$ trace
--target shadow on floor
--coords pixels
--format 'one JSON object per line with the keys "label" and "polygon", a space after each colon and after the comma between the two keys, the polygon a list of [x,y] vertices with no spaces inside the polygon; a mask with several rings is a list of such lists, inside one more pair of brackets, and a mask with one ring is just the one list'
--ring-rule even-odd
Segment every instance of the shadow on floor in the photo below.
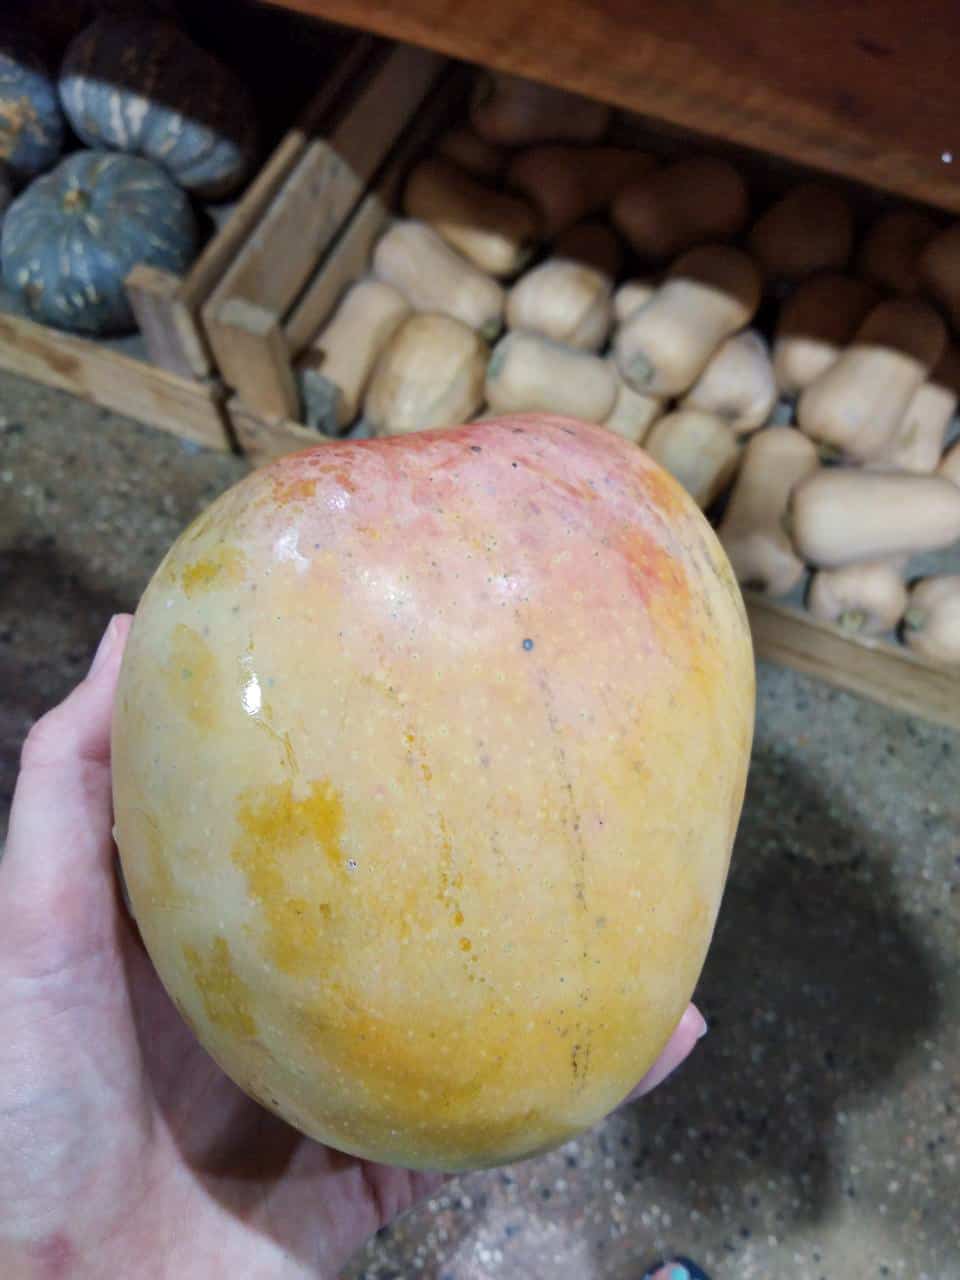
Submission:
{"label": "shadow on floor", "polygon": [[754,755],[745,807],[718,927],[697,996],[712,1031],[687,1068],[661,1090],[630,1110],[635,1132],[634,1167],[639,1175],[670,1183],[681,1197],[691,1185],[701,1189],[703,1207],[735,1199],[745,1184],[776,1177],[782,1218],[787,1221],[817,1220],[838,1197],[857,1198],[854,1184],[839,1186],[831,1156],[841,1143],[846,1107],[870,1093],[904,1080],[938,1020],[939,1004],[929,959],[895,892],[889,869],[898,849],[856,828],[801,771],[760,749]]}
{"label": "shadow on floor", "polygon": [[30,723],[64,696],[80,679],[112,614],[132,606],[91,585],[63,551],[42,543],[0,551],[0,688],[4,692],[0,704],[0,830],[4,827],[14,784],[23,738]]}

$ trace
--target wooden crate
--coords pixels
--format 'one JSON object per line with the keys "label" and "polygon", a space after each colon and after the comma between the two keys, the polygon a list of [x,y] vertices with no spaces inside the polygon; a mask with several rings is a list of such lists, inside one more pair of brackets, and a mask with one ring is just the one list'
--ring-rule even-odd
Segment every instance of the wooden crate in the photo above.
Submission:
{"label": "wooden crate", "polygon": [[[392,217],[400,184],[414,159],[449,122],[466,95],[469,79],[468,69],[451,64],[419,110],[404,104],[409,122],[390,158],[318,261],[310,278],[294,300],[281,307],[265,307],[247,299],[220,298],[221,317],[232,326],[244,379],[241,393],[231,397],[227,407],[238,442],[255,465],[295,450],[331,442],[329,438],[297,420],[299,400],[292,366],[336,306],[347,287],[367,271],[374,244]],[[960,672],[923,659],[891,641],[859,638],[810,616],[796,600],[785,603],[747,592],[746,599],[757,657],[807,673],[891,707],[960,730]],[[749,169],[758,159],[744,153],[737,158]],[[260,241],[260,255],[269,254],[269,237]],[[797,176],[793,165],[783,174],[786,181]]]}
{"label": "wooden crate", "polygon": [[282,137],[242,196],[221,218],[220,225],[184,277],[146,267],[135,267],[126,283],[138,326],[138,334],[118,340],[97,340],[66,333],[27,318],[8,295],[0,296],[0,368],[74,394],[94,403],[214,449],[227,450],[234,446],[225,404],[226,394],[202,321],[202,309],[255,232],[271,203],[335,108],[340,109],[375,54],[377,43],[371,37],[341,37],[337,38],[344,51],[299,122]]}

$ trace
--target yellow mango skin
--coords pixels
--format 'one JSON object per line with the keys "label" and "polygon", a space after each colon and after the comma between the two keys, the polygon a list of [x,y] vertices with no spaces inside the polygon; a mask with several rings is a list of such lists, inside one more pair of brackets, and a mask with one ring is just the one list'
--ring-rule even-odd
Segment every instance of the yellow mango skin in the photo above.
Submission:
{"label": "yellow mango skin", "polygon": [[516,1159],[566,1140],[613,1108],[662,1051],[694,988],[713,931],[744,790],[755,708],[753,656],[741,598],[722,549],[693,501],[639,449],[604,428],[529,414],[441,432],[324,446],[277,460],[220,497],[179,539],[158,569],[138,608],[120,678],[112,737],[117,844],[137,921],[161,978],[204,1046],[243,1089],[307,1134],[352,1154],[409,1167],[460,1170]]}

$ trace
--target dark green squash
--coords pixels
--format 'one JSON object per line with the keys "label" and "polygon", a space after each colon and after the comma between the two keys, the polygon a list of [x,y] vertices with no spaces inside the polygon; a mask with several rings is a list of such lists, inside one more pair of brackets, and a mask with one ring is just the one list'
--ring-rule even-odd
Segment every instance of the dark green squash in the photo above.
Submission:
{"label": "dark green squash", "polygon": [[101,17],[77,36],[68,49],[61,71],[59,95],[74,131],[88,145],[136,153],[161,164],[182,187],[198,195],[216,200],[237,187],[248,173],[256,148],[256,119],[250,95],[230,71],[195,44],[171,22],[133,17]]}
{"label": "dark green squash", "polygon": [[132,267],[141,263],[179,274],[194,257],[197,225],[187,197],[161,168],[142,158],[115,153],[83,151],[66,157],[52,173],[36,179],[10,206],[4,219],[0,251],[5,285],[24,302],[27,313],[45,322],[77,332],[102,335],[127,331],[135,325],[123,284]]}
{"label": "dark green squash", "polygon": [[24,179],[50,168],[56,162],[63,148],[65,127],[55,82],[38,54],[20,39],[0,43],[0,158],[14,176]]}

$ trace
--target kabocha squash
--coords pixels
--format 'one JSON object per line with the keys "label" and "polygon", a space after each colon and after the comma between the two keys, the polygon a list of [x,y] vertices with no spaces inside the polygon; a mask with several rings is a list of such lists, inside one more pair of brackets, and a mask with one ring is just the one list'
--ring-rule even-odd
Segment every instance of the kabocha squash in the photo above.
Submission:
{"label": "kabocha squash", "polygon": [[0,163],[0,225],[2,225],[2,219],[13,198],[13,190],[10,178],[6,167]]}
{"label": "kabocha squash", "polygon": [[78,35],[68,49],[61,69],[60,96],[73,130],[88,145],[139,154],[160,164],[182,188],[209,199],[222,198],[238,187],[248,173],[256,151],[257,133],[256,118],[250,94],[232,73],[170,22],[123,16],[100,18]]}
{"label": "kabocha squash", "polygon": [[143,158],[114,153],[82,151],[66,157],[53,172],[36,179],[8,208],[2,230],[2,267],[6,287],[21,298],[30,314],[45,322],[85,334],[120,333],[133,327],[133,315],[124,288],[125,277],[136,264],[143,264],[180,274],[193,258],[196,240],[195,220],[188,199],[163,170]]}
{"label": "kabocha squash", "polygon": [[539,234],[539,217],[532,205],[521,196],[500,192],[472,176],[452,162],[441,157],[427,157],[415,167],[408,178],[404,194],[404,209],[407,214],[430,225],[454,248],[478,268],[495,276],[509,276],[521,269],[533,253]]}
{"label": "kabocha squash", "polygon": [[65,127],[55,81],[39,55],[21,42],[3,41],[0,45],[0,159],[19,180],[27,179],[50,168],[58,159],[63,148]]}
{"label": "kabocha squash", "polygon": [[675,262],[663,284],[656,290],[648,302],[628,316],[616,333],[614,347],[617,363],[623,378],[637,390],[660,396],[679,395],[690,388],[722,342],[751,321],[760,299],[760,277],[750,257],[739,249],[722,245],[690,250]]}
{"label": "kabocha squash", "polygon": [[815,447],[803,434],[791,427],[775,426],[757,432],[747,443],[738,475],[718,533],[739,582],[746,587],[776,597],[789,593],[803,578],[804,566],[784,528],[784,519],[794,487],[818,470],[819,462]]}

